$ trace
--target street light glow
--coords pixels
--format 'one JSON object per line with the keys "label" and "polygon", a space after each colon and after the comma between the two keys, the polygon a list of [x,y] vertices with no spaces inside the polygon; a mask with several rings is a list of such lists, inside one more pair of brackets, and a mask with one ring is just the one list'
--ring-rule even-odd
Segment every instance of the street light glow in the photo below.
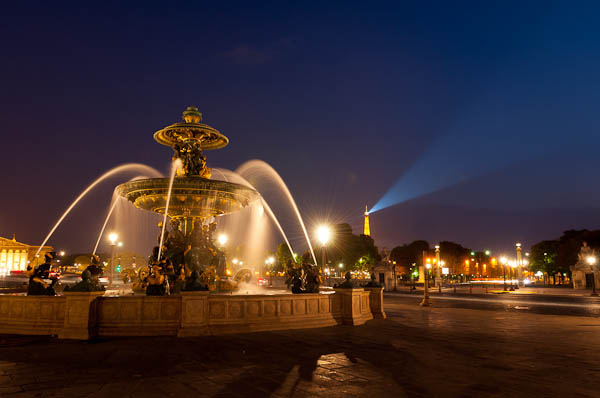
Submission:
{"label": "street light glow", "polygon": [[597,258],[594,256],[588,256],[587,259],[586,259],[589,265],[593,265],[597,262]]}
{"label": "street light glow", "polygon": [[61,257],[64,257],[65,253],[65,251],[60,251],[60,253],[59,253]]}
{"label": "street light glow", "polygon": [[318,239],[324,247],[327,243],[328,243],[331,237],[331,231],[329,227],[324,225],[321,226],[317,228],[317,235]]}
{"label": "street light glow", "polygon": [[507,263],[507,258],[503,256],[503,257],[500,258],[500,262],[503,266],[504,265]]}
{"label": "street light glow", "polygon": [[227,235],[225,234],[220,234],[218,237],[218,243],[222,246],[223,246],[227,243],[228,239]]}
{"label": "street light glow", "polygon": [[117,234],[113,232],[114,233],[109,234],[109,241],[110,241],[113,246],[118,239],[118,235]]}

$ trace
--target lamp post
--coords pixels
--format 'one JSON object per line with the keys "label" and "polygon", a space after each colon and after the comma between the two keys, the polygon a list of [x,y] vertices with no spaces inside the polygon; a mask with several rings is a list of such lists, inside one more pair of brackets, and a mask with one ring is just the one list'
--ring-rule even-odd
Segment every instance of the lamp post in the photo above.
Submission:
{"label": "lamp post", "polygon": [[111,260],[110,264],[109,281],[109,286],[112,286],[114,277],[114,268],[115,248],[117,244],[118,236],[117,234],[113,232],[109,235],[109,239],[111,248]]}
{"label": "lamp post", "polygon": [[428,289],[428,269],[429,265],[425,260],[426,253],[427,252],[423,251],[423,259],[422,264],[423,262],[424,276],[424,293],[422,302],[419,304],[422,306],[430,306],[430,301]]}
{"label": "lamp post", "polygon": [[441,271],[440,250],[440,246],[436,244],[435,248],[436,262],[436,285],[438,288],[441,293]]}
{"label": "lamp post", "polygon": [[516,289],[518,289],[520,284],[522,284],[522,270],[521,243],[516,243],[515,246],[516,246],[517,264],[517,269],[516,267],[517,275],[517,284]]}
{"label": "lamp post", "polygon": [[331,237],[331,231],[329,227],[325,225],[321,225],[317,230],[317,236],[322,246],[322,256],[321,273],[323,276],[324,272],[325,265],[326,259],[326,253],[325,251],[326,245],[329,241]]}
{"label": "lamp post", "polygon": [[509,291],[514,291],[515,289],[513,281],[514,277],[514,269],[516,266],[516,262],[514,261],[510,261],[509,264],[510,268],[509,269],[510,273],[509,278],[510,276],[510,287]]}
{"label": "lamp post", "polygon": [[598,296],[598,294],[596,290],[596,282],[595,284],[596,274],[595,265],[598,259],[594,256],[590,256],[586,259],[592,270],[592,291],[591,296]]}
{"label": "lamp post", "polygon": [[269,273],[269,285],[272,286],[272,271],[273,273],[272,267],[275,262],[275,258],[272,256],[270,256],[265,262],[266,265],[270,265],[271,267],[272,268],[268,271]]}
{"label": "lamp post", "polygon": [[501,257],[500,260],[501,265],[502,263],[503,269],[503,290],[506,291],[507,291],[506,282],[506,265],[507,261],[506,257]]}

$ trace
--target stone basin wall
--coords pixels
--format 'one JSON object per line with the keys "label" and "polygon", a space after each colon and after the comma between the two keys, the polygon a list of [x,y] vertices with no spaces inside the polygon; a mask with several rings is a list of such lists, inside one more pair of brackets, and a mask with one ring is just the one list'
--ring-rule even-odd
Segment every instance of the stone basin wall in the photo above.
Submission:
{"label": "stone basin wall", "polygon": [[375,317],[385,317],[380,289],[337,289],[332,293],[257,295],[211,295],[206,292],[185,292],[179,295],[161,297],[151,296],[104,296],[100,293],[67,293],[63,296],[50,297],[40,296],[0,296],[0,333],[57,335],[61,338],[85,339],[96,336],[191,336],[321,327],[343,324],[360,325]]}

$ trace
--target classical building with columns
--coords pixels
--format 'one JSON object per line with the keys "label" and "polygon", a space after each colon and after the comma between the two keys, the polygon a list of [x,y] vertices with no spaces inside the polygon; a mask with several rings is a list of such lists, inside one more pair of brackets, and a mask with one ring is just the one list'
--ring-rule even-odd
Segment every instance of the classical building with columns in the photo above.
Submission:
{"label": "classical building with columns", "polygon": [[43,261],[44,254],[53,250],[52,246],[44,246],[40,251],[37,260],[35,256],[39,246],[28,245],[17,241],[14,235],[12,239],[0,237],[0,275],[5,275],[9,274],[13,271],[26,271],[27,265],[29,262],[36,263],[42,263]]}

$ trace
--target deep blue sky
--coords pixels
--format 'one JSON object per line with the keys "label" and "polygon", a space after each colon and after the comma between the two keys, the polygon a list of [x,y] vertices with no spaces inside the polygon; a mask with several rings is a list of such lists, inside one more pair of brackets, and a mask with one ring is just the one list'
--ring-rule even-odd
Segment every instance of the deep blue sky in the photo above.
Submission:
{"label": "deep blue sky", "polygon": [[[136,5],[30,2],[5,6],[0,17],[2,156],[0,237],[16,233],[19,240],[37,245],[63,210],[91,180],[113,166],[133,160],[166,170],[172,151],[152,141],[152,132],[178,120],[185,106],[198,105],[206,122],[226,134],[232,142],[225,149],[207,153],[209,165],[233,169],[246,160],[257,158],[269,162],[287,182],[310,226],[324,216],[360,227],[363,205],[400,203],[372,214],[372,233],[379,245],[389,247],[416,239],[457,241],[475,249],[509,250],[518,239],[527,246],[542,239],[556,237],[567,228],[600,228],[598,172],[600,37],[597,21],[600,9],[596,2],[371,2],[351,3],[227,2],[154,3],[146,1]],[[121,180],[115,179],[96,191],[60,228],[50,243],[72,250],[86,249],[100,226],[113,186]],[[290,235],[299,235],[290,223]]]}

